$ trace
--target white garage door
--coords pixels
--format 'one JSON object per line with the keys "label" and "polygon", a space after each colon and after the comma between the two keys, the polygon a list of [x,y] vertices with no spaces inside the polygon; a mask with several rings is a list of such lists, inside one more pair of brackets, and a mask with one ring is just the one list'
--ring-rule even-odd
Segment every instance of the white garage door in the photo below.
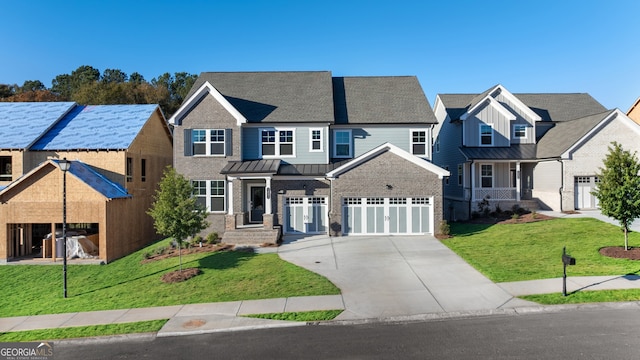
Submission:
{"label": "white garage door", "polygon": [[406,198],[396,198],[374,197],[366,198],[350,197],[343,199],[342,214],[343,233],[347,235],[396,234],[433,234],[433,221],[432,200],[428,197]]}
{"label": "white garage door", "polygon": [[598,208],[598,199],[590,193],[595,189],[599,180],[596,176],[579,176],[575,178],[574,195],[575,209],[594,209]]}
{"label": "white garage door", "polygon": [[328,212],[327,197],[289,197],[285,199],[285,207],[284,211],[285,219],[285,233],[294,233],[319,234],[327,232]]}

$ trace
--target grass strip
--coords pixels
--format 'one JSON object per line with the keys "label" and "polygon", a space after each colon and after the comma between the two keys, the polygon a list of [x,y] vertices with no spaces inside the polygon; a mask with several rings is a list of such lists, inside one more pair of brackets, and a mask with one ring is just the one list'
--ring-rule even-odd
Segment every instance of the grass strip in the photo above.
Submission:
{"label": "grass strip", "polygon": [[75,338],[81,338],[102,336],[119,335],[123,334],[156,332],[160,330],[169,319],[161,320],[148,321],[129,323],[102,325],[62,328],[35,330],[10,332],[0,333],[0,342],[24,342],[33,341],[56,340]]}
{"label": "grass strip", "polygon": [[342,310],[325,310],[323,311],[317,311],[295,312],[274,313],[260,314],[255,314],[243,315],[247,317],[276,320],[295,321],[305,322],[310,321],[325,321],[332,320],[344,311]]}
{"label": "grass strip", "polygon": [[581,291],[567,294],[567,296],[564,296],[560,293],[545,294],[521,296],[519,298],[541,304],[548,305],[571,304],[608,302],[617,302],[640,301],[640,289],[627,289],[623,290],[609,290],[587,291]]}

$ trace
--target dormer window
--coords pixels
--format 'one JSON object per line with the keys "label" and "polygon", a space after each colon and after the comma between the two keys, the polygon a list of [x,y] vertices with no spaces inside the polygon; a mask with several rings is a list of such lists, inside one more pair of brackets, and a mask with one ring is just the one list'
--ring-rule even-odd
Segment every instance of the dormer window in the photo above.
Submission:
{"label": "dormer window", "polygon": [[514,126],[514,138],[526,138],[526,132],[527,126],[523,124],[517,124],[515,125]]}
{"label": "dormer window", "polygon": [[492,125],[485,124],[481,124],[480,127],[480,146],[489,146],[493,145],[493,129]]}

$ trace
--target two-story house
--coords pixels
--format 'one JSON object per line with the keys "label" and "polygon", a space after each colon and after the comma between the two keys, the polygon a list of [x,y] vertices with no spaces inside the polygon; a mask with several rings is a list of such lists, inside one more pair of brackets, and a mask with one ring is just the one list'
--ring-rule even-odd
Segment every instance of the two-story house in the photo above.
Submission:
{"label": "two-story house", "polygon": [[433,234],[441,217],[443,179],[448,173],[430,162],[432,129],[437,121],[416,77],[333,77],[329,71],[310,72],[205,72],[200,75],[183,105],[169,121],[174,127],[174,165],[177,171],[193,181],[197,195],[209,213],[210,231],[224,233],[225,242],[256,241],[240,230],[263,229],[259,239],[275,243],[280,234],[319,234],[344,235],[367,234]]}
{"label": "two-story house", "polygon": [[29,255],[54,259],[62,257],[60,250],[63,213],[63,175],[58,161],[66,158],[71,164],[66,176],[67,229],[72,233],[85,234],[98,249],[97,258],[106,262],[119,258],[158,238],[151,217],[145,213],[150,207],[164,169],[172,163],[172,136],[167,122],[158,105],[111,105],[83,106],[70,102],[58,103],[0,103],[0,156],[3,166],[4,176],[0,193],[0,263]]}
{"label": "two-story house", "polygon": [[452,175],[445,185],[445,210],[447,219],[466,219],[474,212],[480,210],[478,205],[486,199],[491,209],[509,210],[515,205],[533,210],[541,208],[559,211],[597,208],[597,202],[591,193],[598,181],[596,176],[611,142],[616,141],[625,148],[634,151],[638,150],[637,139],[640,127],[619,110],[608,110],[587,93],[537,94],[513,94],[501,85],[497,85],[480,94],[438,94],[434,106],[434,111],[439,122],[435,131],[433,160],[437,165],[450,169]]}

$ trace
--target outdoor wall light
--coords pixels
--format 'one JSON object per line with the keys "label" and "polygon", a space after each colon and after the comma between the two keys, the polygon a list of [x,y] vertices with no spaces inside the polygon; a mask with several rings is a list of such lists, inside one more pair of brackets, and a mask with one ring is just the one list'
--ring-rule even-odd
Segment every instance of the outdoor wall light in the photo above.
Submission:
{"label": "outdoor wall light", "polygon": [[389,190],[392,190],[393,188],[394,187],[390,184],[386,184],[386,188]]}

